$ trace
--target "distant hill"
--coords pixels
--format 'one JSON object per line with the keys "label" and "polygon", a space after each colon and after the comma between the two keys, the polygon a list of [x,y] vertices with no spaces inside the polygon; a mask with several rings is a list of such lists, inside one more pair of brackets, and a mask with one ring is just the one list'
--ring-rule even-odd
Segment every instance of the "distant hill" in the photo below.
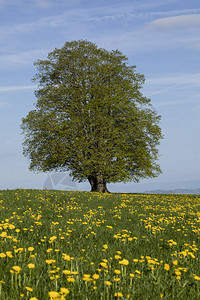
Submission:
{"label": "distant hill", "polygon": [[198,189],[179,189],[165,190],[161,190],[159,189],[150,191],[146,191],[145,193],[149,193],[162,194],[172,194],[170,193],[175,194],[193,194],[200,195],[200,188],[196,188]]}

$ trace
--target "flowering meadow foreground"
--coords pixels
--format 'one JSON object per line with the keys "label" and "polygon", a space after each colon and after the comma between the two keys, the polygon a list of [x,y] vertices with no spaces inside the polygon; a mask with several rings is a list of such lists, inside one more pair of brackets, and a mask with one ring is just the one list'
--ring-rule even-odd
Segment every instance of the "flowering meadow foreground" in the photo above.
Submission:
{"label": "flowering meadow foreground", "polygon": [[107,194],[80,192],[31,190],[0,191],[0,300],[27,299],[31,300],[80,299],[105,299],[109,300],[114,299],[200,299],[200,226],[200,196],[188,195]]}

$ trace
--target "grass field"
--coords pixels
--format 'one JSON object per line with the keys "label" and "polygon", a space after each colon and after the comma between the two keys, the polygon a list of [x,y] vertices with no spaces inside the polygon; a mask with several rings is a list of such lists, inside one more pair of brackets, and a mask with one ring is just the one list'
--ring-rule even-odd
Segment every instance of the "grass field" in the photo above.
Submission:
{"label": "grass field", "polygon": [[29,299],[33,300],[64,299],[86,300],[105,299],[142,299],[200,299],[200,256],[199,252],[200,234],[200,196],[188,195],[156,195],[134,194],[103,194],[84,192],[52,191],[35,190],[0,191],[0,300]]}

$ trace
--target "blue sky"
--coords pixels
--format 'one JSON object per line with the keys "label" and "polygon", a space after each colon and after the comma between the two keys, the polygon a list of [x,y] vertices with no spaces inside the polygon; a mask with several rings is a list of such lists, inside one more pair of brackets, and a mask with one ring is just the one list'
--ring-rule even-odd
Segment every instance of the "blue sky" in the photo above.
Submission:
{"label": "blue sky", "polygon": [[[110,185],[110,191],[141,192],[152,188],[167,187],[167,183],[180,182],[195,182],[200,187],[200,72],[200,4],[198,0],[152,0],[124,1],[114,0],[56,0],[0,0],[0,115],[0,189],[23,188],[42,188],[48,175],[43,173],[35,174],[28,170],[29,162],[22,154],[22,145],[23,137],[20,129],[21,119],[33,108],[36,101],[34,91],[38,87],[30,80],[36,72],[33,62],[39,59],[45,59],[50,51],[63,46],[66,41],[86,39],[108,50],[119,49],[129,58],[129,64],[137,66],[137,72],[145,74],[146,82],[143,89],[144,95],[151,98],[153,106],[162,117],[161,127],[165,137],[159,146],[160,156],[159,162],[164,173],[157,178],[143,181],[139,184],[131,183],[125,186],[121,184]],[[89,183],[77,184],[78,189],[89,190]]]}

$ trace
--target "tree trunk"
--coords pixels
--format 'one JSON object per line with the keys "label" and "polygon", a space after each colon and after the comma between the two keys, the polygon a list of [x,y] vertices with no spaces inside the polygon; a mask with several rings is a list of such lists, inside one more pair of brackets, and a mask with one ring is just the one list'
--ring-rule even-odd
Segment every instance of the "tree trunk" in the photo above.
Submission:
{"label": "tree trunk", "polygon": [[101,177],[103,176],[97,176],[89,175],[88,178],[89,182],[91,186],[91,190],[92,192],[109,193],[108,189],[107,189],[105,180]]}

